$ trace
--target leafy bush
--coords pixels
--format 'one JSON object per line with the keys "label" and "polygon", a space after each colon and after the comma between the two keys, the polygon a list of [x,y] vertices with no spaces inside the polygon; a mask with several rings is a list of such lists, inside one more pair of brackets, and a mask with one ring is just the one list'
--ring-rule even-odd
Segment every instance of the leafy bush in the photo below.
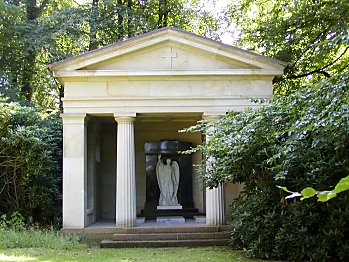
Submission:
{"label": "leafy bush", "polygon": [[35,108],[22,106],[17,103],[0,103],[0,192],[1,196],[0,201],[0,209],[2,213],[10,213],[17,211],[25,217],[27,223],[30,221],[42,224],[57,224],[60,220],[61,165],[62,159],[62,128],[59,116],[54,114],[50,115],[41,113]]}
{"label": "leafy bush", "polygon": [[24,218],[18,211],[14,211],[8,219],[8,215],[4,214],[0,217],[0,229],[7,229],[16,230],[20,230],[25,228]]}
{"label": "leafy bush", "polygon": [[[200,147],[205,154],[213,156],[215,160],[209,172],[203,175],[208,186],[214,186],[221,181],[244,182],[245,189],[239,200],[232,205],[231,213],[232,225],[232,242],[248,249],[249,255],[266,258],[297,260],[332,261],[349,259],[349,209],[348,205],[349,197],[348,191],[340,193],[337,197],[325,203],[317,202],[315,198],[306,199],[301,202],[297,200],[286,200],[287,193],[276,186],[284,186],[294,192],[306,187],[313,187],[319,190],[332,190],[342,177],[348,176],[349,170],[349,72],[321,82],[312,88],[286,97],[280,96],[275,97],[268,106],[263,106],[256,110],[249,109],[239,114],[231,113],[215,124],[213,137]],[[206,132],[212,129],[209,123],[204,122],[191,130]]]}
{"label": "leafy bush", "polygon": [[348,249],[349,245],[347,238],[348,233],[349,213],[346,204],[349,200],[348,195],[340,195],[336,200],[326,204],[320,204],[313,200],[302,202],[297,201],[290,203],[280,202],[280,195],[270,187],[245,199],[241,198],[231,206],[232,230],[232,244],[246,248],[250,257],[257,257],[279,259],[294,261],[304,260],[319,261],[344,261],[348,259],[349,255]]}

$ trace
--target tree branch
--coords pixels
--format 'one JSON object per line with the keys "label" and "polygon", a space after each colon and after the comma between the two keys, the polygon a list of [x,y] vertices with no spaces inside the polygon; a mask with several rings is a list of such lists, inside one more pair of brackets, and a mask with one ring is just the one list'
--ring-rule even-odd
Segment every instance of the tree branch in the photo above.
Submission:
{"label": "tree branch", "polygon": [[337,58],[330,63],[322,67],[323,68],[316,69],[306,73],[298,75],[293,75],[287,76],[283,79],[295,79],[299,78],[306,77],[315,73],[319,73],[324,75],[324,76],[328,77],[332,76],[327,72],[326,73],[325,69],[331,66],[337,62],[337,61],[341,59],[344,54],[349,50],[349,45]]}
{"label": "tree branch", "polygon": [[328,31],[330,27],[327,28],[319,33],[312,41],[309,42],[312,44],[308,44],[308,45],[305,50],[305,51],[300,54],[295,60],[296,61],[292,63],[292,67],[294,67],[295,64],[299,62],[298,61],[305,55],[303,54],[307,53],[311,48],[315,48],[313,44],[315,41],[321,37],[321,35],[325,34],[327,31],[328,33]]}

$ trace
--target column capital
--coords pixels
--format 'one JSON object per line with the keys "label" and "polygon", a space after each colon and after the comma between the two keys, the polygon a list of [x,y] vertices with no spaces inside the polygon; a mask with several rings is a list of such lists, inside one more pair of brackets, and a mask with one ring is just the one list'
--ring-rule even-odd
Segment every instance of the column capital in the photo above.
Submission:
{"label": "column capital", "polygon": [[128,113],[122,112],[124,113],[114,113],[114,118],[116,122],[121,123],[131,123],[135,121],[136,117],[136,113]]}
{"label": "column capital", "polygon": [[119,123],[133,123],[135,121],[136,117],[128,116],[116,116],[118,117],[114,117],[116,122]]}
{"label": "column capital", "polygon": [[65,113],[61,114],[61,115],[64,124],[85,124],[87,120],[87,117],[86,119],[87,114],[85,113],[76,113],[78,114],[72,113]]}
{"label": "column capital", "polygon": [[213,122],[218,120],[224,116],[225,116],[225,113],[220,113],[216,112],[218,113],[204,113],[202,117],[204,121],[205,120],[206,120],[210,122]]}

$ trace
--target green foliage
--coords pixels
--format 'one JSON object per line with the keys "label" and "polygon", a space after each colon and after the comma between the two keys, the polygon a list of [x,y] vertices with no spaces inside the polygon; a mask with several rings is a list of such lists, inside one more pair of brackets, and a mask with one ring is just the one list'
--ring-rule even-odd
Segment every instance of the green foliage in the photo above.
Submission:
{"label": "green foliage", "polygon": [[25,218],[28,223],[30,218],[33,222],[38,222],[44,224],[58,224],[60,220],[60,206],[62,147],[62,130],[61,121],[58,115],[43,115],[33,108],[21,106],[17,103],[0,103],[0,182],[1,188],[0,209],[2,213],[10,213],[18,210]]}
{"label": "green foliage", "polygon": [[267,187],[262,191],[253,195],[249,194],[247,198],[243,194],[231,207],[232,244],[246,248],[248,253],[252,257],[259,257],[273,259],[278,259],[292,261],[346,261],[349,256],[348,248],[349,244],[346,236],[348,235],[349,211],[346,204],[349,199],[348,195],[339,195],[335,202],[328,204],[318,203],[310,200],[299,202],[298,201],[290,203],[284,202],[280,202],[280,194],[271,187]]}
{"label": "green foliage", "polygon": [[57,109],[60,103],[60,98],[63,94],[63,87],[56,82],[47,68],[47,64],[97,48],[166,26],[181,28],[208,36],[214,35],[214,31],[218,26],[213,17],[206,12],[201,12],[198,0],[160,0],[156,1],[120,0],[99,0],[89,1],[84,5],[78,5],[74,0],[56,1],[6,1],[0,0],[0,93],[9,97],[9,101],[19,101],[49,109]]}
{"label": "green foliage", "polygon": [[[288,96],[275,96],[270,103],[255,110],[249,109],[239,114],[231,113],[214,124],[213,129],[210,123],[203,123],[191,130],[199,130],[205,133],[214,130],[210,139],[201,148],[205,154],[213,157],[212,166],[204,176],[207,186],[213,187],[222,181],[245,183],[245,192],[233,206],[231,216],[232,220],[233,242],[246,248],[252,256],[296,260],[344,260],[349,258],[349,253],[342,246],[348,247],[349,243],[347,238],[349,225],[349,215],[347,183],[347,176],[349,169],[349,72],[345,73],[320,82],[311,88],[296,92]],[[327,200],[340,192],[335,200],[322,203],[310,197],[317,193],[320,201]],[[285,191],[290,192],[295,199],[289,199]],[[301,194],[296,191],[305,187]],[[296,200],[303,195],[304,201]],[[281,190],[276,186],[282,185]],[[318,193],[312,188],[317,188]]]}
{"label": "green foliage", "polygon": [[241,0],[231,1],[231,5],[226,11],[226,20],[240,30],[240,34],[235,44],[258,52],[265,55],[277,58],[290,64],[285,75],[278,79],[275,88],[275,93],[286,94],[313,84],[323,77],[330,77],[348,69],[349,57],[348,36],[349,26],[349,6],[348,1],[306,0],[271,0],[267,1],[261,0]]}
{"label": "green foliage", "polygon": [[314,196],[317,195],[318,199],[318,201],[323,202],[325,202],[337,196],[337,193],[341,193],[341,192],[349,190],[349,176],[342,178],[337,184],[334,189],[335,190],[325,191],[316,191],[314,188],[310,187],[304,188],[301,192],[301,193],[289,191],[286,187],[283,187],[277,186],[287,192],[292,194],[286,197],[285,198],[285,199],[289,199],[301,196],[300,200],[303,200]]}
{"label": "green foliage", "polygon": [[[44,107],[53,109],[57,106],[57,102],[53,96],[58,97],[58,84],[53,81],[49,75],[45,66],[47,60],[43,53],[45,45],[45,39],[48,33],[39,22],[39,18],[48,15],[48,10],[52,10],[53,5],[56,1],[20,1],[6,1],[0,0],[0,36],[5,36],[0,38],[0,58],[2,62],[0,66],[1,79],[0,80],[0,94],[5,94],[12,101],[24,101],[28,103],[33,103]],[[52,43],[46,43],[48,46]],[[41,98],[45,95],[45,99]],[[46,5],[49,4],[50,8]]]}
{"label": "green foliage", "polygon": [[70,235],[61,233],[52,229],[41,229],[33,228],[18,230],[10,229],[5,229],[0,227],[0,248],[6,249],[11,248],[36,248],[56,250],[66,251],[67,250],[80,250],[86,248],[86,244],[81,243],[81,240],[79,236]]}
{"label": "green foliage", "polygon": [[0,218],[0,230],[4,230],[8,229],[13,230],[19,230],[24,229],[25,225],[24,221],[24,217],[17,211],[16,211],[11,214],[10,218],[5,214],[3,214]]}
{"label": "green foliage", "polygon": [[29,225],[23,216],[22,216],[17,210],[10,215],[3,214],[0,218],[0,250],[6,248],[42,248],[60,250],[76,250],[86,248],[86,245],[81,243],[81,238],[76,235],[63,234],[53,229],[52,227],[48,229],[41,229],[33,225]]}
{"label": "green foliage", "polygon": [[[285,186],[291,190],[298,189],[293,183],[311,186],[317,186],[319,190],[326,190],[329,180],[333,186],[343,177],[343,173],[348,172],[349,158],[347,151],[348,146],[349,120],[348,108],[349,100],[348,82],[349,76],[348,72],[330,79],[302,92],[297,92],[289,96],[275,96],[270,105],[261,107],[255,110],[249,109],[239,114],[231,113],[216,123],[214,136],[202,148],[206,154],[215,156],[214,168],[208,175],[206,180],[209,186],[213,186],[220,181],[246,182],[254,188],[259,183],[265,183],[265,178],[275,179],[280,184],[286,181]],[[204,131],[210,128],[208,123],[204,123],[194,129]],[[285,180],[289,178],[293,178],[298,173],[298,178],[293,182]]]}
{"label": "green foliage", "polygon": [[312,197],[316,194],[316,190],[311,187],[306,187],[308,188],[304,188],[301,192],[302,196],[301,200],[302,200]]}

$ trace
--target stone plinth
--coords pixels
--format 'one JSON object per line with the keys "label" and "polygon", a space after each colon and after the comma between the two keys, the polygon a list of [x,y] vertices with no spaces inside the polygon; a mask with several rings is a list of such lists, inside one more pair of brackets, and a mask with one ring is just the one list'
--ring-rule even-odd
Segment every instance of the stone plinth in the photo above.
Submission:
{"label": "stone plinth", "polygon": [[157,216],[156,222],[159,223],[185,223],[185,218],[182,216],[159,216],[158,218]]}
{"label": "stone plinth", "polygon": [[137,217],[137,224],[145,224],[145,222],[146,218],[144,217]]}
{"label": "stone plinth", "polygon": [[193,220],[194,219],[196,223],[206,223],[206,216],[193,216]]}
{"label": "stone plinth", "polygon": [[174,205],[170,206],[157,206],[157,210],[182,210],[182,206],[180,205]]}

